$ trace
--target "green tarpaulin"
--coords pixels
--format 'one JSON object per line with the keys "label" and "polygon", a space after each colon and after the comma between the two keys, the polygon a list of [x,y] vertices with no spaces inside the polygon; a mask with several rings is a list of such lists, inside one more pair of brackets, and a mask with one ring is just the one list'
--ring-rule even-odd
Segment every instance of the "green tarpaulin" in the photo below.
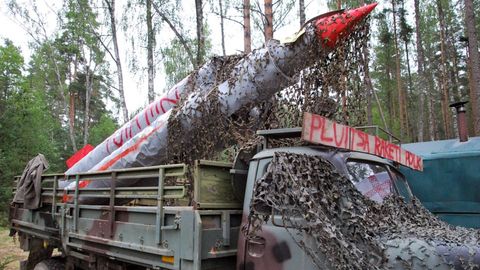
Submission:
{"label": "green tarpaulin", "polygon": [[406,149],[422,157],[424,161],[424,172],[415,171],[405,167],[401,168],[402,173],[406,176],[413,192],[422,202],[428,209],[445,221],[454,225],[458,225],[475,228],[480,228],[480,137],[474,137],[463,143],[458,141],[458,139],[426,142],[401,145]]}

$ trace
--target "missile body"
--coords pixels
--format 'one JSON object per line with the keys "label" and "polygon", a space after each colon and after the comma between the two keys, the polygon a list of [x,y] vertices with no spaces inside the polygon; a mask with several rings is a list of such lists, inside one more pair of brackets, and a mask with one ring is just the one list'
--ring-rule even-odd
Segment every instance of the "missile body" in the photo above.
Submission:
{"label": "missile body", "polygon": [[195,90],[202,93],[210,88],[214,85],[221,82],[216,82],[217,75],[223,64],[224,58],[218,57],[214,57],[208,62],[196,71],[192,73],[174,86],[165,94],[150,104],[124,125],[94,149],[86,156],[64,173],[67,175],[72,175],[76,173],[89,171],[93,167],[143,130],[150,125],[160,116],[166,113],[176,105],[182,95],[185,95]]}
{"label": "missile body", "polygon": [[[266,100],[282,89],[295,83],[292,77],[302,70],[310,66],[319,59],[314,59],[310,53],[313,44],[317,50],[322,50],[326,53],[342,41],[341,37],[348,35],[354,25],[362,20],[377,4],[372,4],[348,11],[342,11],[333,15],[318,18],[304,28],[304,33],[292,43],[284,44],[272,40],[263,48],[255,50],[237,63],[230,75],[230,79],[218,85],[218,91],[214,97],[216,102],[212,102],[211,94],[215,88],[206,93],[194,92],[190,94],[183,105],[173,117],[178,117],[185,133],[193,131],[196,127],[192,124],[192,120],[210,116],[203,115],[200,106],[218,106],[223,116],[228,117],[237,112],[244,107],[254,105]],[[167,162],[168,138],[168,122],[171,115],[171,111],[160,116],[150,125],[97,164],[89,171],[100,171],[114,169],[157,165]],[[96,181],[81,185],[91,187],[107,187],[111,184],[107,181]],[[72,184],[67,188],[74,189],[76,185]],[[121,186],[122,182],[118,182],[116,186]]]}

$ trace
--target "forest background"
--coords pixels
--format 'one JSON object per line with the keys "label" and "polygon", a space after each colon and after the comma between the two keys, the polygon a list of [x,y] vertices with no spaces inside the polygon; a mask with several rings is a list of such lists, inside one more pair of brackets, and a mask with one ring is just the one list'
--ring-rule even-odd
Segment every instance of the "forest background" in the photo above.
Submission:
{"label": "forest background", "polygon": [[[2,20],[8,19],[20,27],[29,45],[17,44],[7,37],[0,40],[0,202],[0,213],[6,212],[11,195],[13,176],[21,173],[27,161],[39,153],[44,154],[50,163],[50,172],[61,172],[66,170],[65,160],[86,144],[97,145],[156,97],[163,93],[212,56],[249,52],[271,38],[281,38],[285,31],[292,33],[323,7],[331,9],[352,8],[372,1],[336,0],[325,1],[311,0],[67,0],[62,1],[6,0],[1,6],[4,12]],[[469,136],[480,136],[480,59],[478,48],[480,25],[480,0],[381,0],[370,22],[370,46],[364,53],[367,60],[363,63],[361,76],[355,84],[346,82],[344,89],[336,89],[335,93],[342,101],[337,108],[342,122],[352,125],[378,125],[401,138],[403,142],[426,141],[455,138],[457,133],[454,112],[448,105],[454,102],[468,100]],[[365,106],[354,108],[348,107],[349,97],[359,94]]]}

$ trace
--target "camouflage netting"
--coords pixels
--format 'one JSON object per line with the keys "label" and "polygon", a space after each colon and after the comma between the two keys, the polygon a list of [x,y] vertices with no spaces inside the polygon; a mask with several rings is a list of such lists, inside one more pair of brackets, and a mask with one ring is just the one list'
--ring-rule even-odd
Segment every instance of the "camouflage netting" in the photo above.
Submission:
{"label": "camouflage netting", "polygon": [[[445,254],[459,246],[475,248],[464,251],[463,260],[456,262],[466,269],[472,268],[474,256],[479,256],[478,242],[480,231],[451,226],[438,220],[415,199],[408,203],[398,196],[390,196],[380,205],[362,195],[346,177],[339,174],[329,162],[319,157],[285,153],[276,153],[263,178],[256,183],[251,204],[250,227],[247,237],[254,237],[263,224],[268,220],[273,209],[281,215],[283,224],[299,245],[312,259],[319,269],[386,269],[393,265],[387,259],[400,261],[403,268],[410,269],[422,268],[427,269],[442,267],[449,269],[453,267],[453,258],[449,261],[448,256],[435,265],[428,264],[427,259],[432,252],[442,253],[441,249],[434,249],[441,244],[445,246]],[[388,240],[415,239],[401,249],[400,254],[393,258],[388,256]],[[418,246],[420,240],[427,245],[422,248]],[[297,233],[301,237],[294,237]],[[407,255],[402,257],[401,252]]]}
{"label": "camouflage netting", "polygon": [[355,126],[366,124],[366,104],[367,94],[364,87],[364,68],[367,64],[362,49],[368,45],[370,23],[368,17],[364,22],[356,26],[346,40],[333,51],[325,55],[312,55],[319,60],[312,66],[304,70],[300,73],[296,84],[278,93],[273,101],[273,110],[262,128],[279,128],[301,126],[303,112],[311,112],[348,125]]}
{"label": "camouflage netting", "polygon": [[[361,48],[367,45],[369,34],[369,19],[365,19],[353,29],[346,39],[340,41],[338,46],[333,51],[323,49],[319,42],[313,42],[305,53],[312,59],[318,59],[313,65],[303,70],[297,70],[291,79],[290,86],[278,92],[275,96],[260,104],[250,104],[228,118],[220,109],[218,97],[218,85],[211,90],[203,97],[200,106],[193,108],[195,113],[186,112],[183,105],[175,108],[168,122],[169,137],[168,161],[173,162],[185,162],[191,164],[198,159],[213,159],[218,157],[218,151],[224,149],[222,158],[232,162],[237,149],[256,145],[259,140],[255,135],[256,131],[260,129],[280,128],[301,126],[303,112],[310,112],[322,115],[335,120],[353,125],[365,124],[366,96],[363,86],[365,60]],[[217,83],[227,81],[232,85],[242,71],[232,69],[238,61],[238,57],[225,60],[225,67],[217,77]],[[183,131],[182,123],[190,116],[186,115],[200,115],[204,116],[188,120],[193,128],[188,132]],[[268,62],[268,59],[259,59],[259,66],[263,60]],[[184,99],[178,104],[185,104]]]}

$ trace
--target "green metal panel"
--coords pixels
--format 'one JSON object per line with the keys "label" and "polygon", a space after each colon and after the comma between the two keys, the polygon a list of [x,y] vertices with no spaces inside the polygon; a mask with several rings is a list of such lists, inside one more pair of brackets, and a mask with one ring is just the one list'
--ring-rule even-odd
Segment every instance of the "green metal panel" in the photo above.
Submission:
{"label": "green metal panel", "polygon": [[181,213],[181,221],[180,228],[181,232],[180,236],[181,248],[180,254],[181,258],[186,260],[193,261],[194,257],[194,231],[190,229],[194,227],[194,218],[195,220],[194,212],[190,211],[185,211]]}
{"label": "green metal panel", "polygon": [[462,143],[457,140],[448,140],[409,144],[403,145],[404,148],[420,156],[424,159],[424,172],[419,172],[404,167],[400,168],[402,172],[406,177],[413,192],[427,208],[441,219],[454,225],[476,228],[480,228],[480,192],[477,191],[480,184],[480,171],[478,170],[480,163],[480,137],[476,137]]}
{"label": "green metal panel", "polygon": [[234,194],[231,179],[230,169],[232,168],[232,163],[218,162],[200,160],[195,162],[194,177],[194,199],[199,209],[240,209],[242,206],[242,202],[238,201]]}

